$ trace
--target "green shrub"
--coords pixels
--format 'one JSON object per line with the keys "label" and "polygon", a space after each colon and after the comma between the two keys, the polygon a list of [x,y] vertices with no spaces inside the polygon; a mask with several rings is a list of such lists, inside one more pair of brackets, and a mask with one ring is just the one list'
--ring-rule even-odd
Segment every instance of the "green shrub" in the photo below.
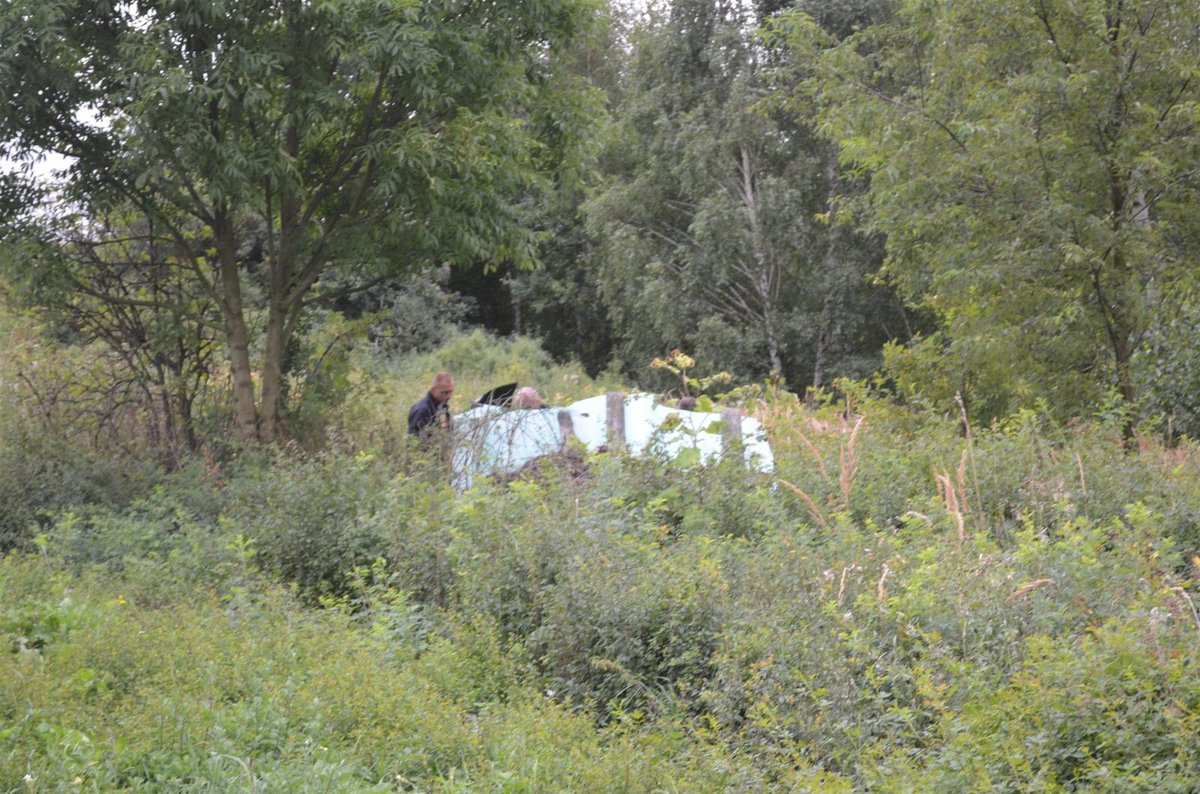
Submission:
{"label": "green shrub", "polygon": [[349,456],[334,450],[315,454],[275,455],[266,466],[245,468],[225,486],[223,518],[233,529],[254,540],[258,562],[265,570],[297,585],[311,598],[346,592],[351,571],[384,555],[387,541],[380,533],[378,523],[370,520],[383,502],[393,474],[386,462],[367,454]]}
{"label": "green shrub", "polygon": [[649,527],[665,541],[679,536],[754,537],[777,526],[790,524],[808,515],[805,509],[794,500],[780,497],[774,477],[747,468],[736,460],[727,460],[714,465],[682,467],[677,464],[653,459],[617,459],[595,460],[592,469],[595,478],[582,493],[596,517],[608,526],[618,526],[634,532],[644,532]]}
{"label": "green shrub", "polygon": [[708,540],[682,541],[664,550],[656,543],[620,535],[593,538],[579,544],[578,550],[547,594],[540,625],[530,638],[530,650],[540,662],[552,690],[560,697],[594,703],[603,713],[613,710],[651,709],[662,712],[693,705],[710,672],[710,661],[719,635],[719,605],[723,595],[724,579]]}
{"label": "green shrub", "polygon": [[737,780],[756,781],[752,768],[717,749],[698,749],[681,731],[649,727],[597,733],[588,717],[550,702],[520,681],[512,655],[501,651],[486,623],[465,624],[419,656],[383,652],[388,645],[341,611],[314,612],[300,607],[283,590],[250,586],[219,599],[195,590],[187,605],[156,609],[124,596],[129,583],[108,576],[68,577],[38,559],[0,559],[0,615],[37,604],[62,603],[66,593],[76,618],[43,647],[0,651],[0,790],[193,790],[382,791],[571,790],[684,791],[724,789]]}
{"label": "green shrub", "polygon": [[454,585],[454,603],[469,614],[487,613],[506,637],[523,642],[541,625],[548,591],[563,574],[571,559],[586,544],[585,523],[578,520],[571,496],[580,493],[561,482],[526,482],[478,487],[463,495],[447,516],[446,555]]}
{"label": "green shrub", "polygon": [[1161,597],[1142,601],[1143,610],[1109,620],[1066,646],[1048,634],[1029,637],[1021,668],[996,690],[977,692],[958,708],[946,711],[941,703],[934,732],[938,740],[921,757],[895,752],[866,778],[879,791],[1055,790],[1124,791],[1192,791],[1200,771],[1200,756],[1194,739],[1200,707],[1196,634],[1200,627],[1179,599]]}
{"label": "green shrub", "polygon": [[161,471],[156,464],[104,457],[90,450],[75,439],[63,438],[34,422],[10,414],[0,417],[0,514],[0,552],[12,549],[30,549],[37,534],[50,526],[57,512],[92,504],[119,508],[162,477]]}
{"label": "green shrub", "polygon": [[36,536],[52,524],[59,511],[91,504],[119,507],[152,487],[162,477],[162,469],[153,455],[131,453],[140,446],[137,439],[123,439],[110,445],[112,426],[103,431],[91,411],[98,405],[76,399],[72,370],[88,368],[90,352],[75,351],[74,357],[62,355],[32,319],[11,314],[0,305],[0,541],[0,554],[13,549],[30,549]]}
{"label": "green shrub", "polygon": [[[1000,547],[983,534],[960,541],[952,521],[868,534],[847,525],[828,537],[782,532],[743,547],[724,563],[732,593],[704,702],[733,744],[758,752],[781,747],[798,746],[832,770],[877,784],[870,772],[881,755],[897,758],[941,745],[941,725],[1018,675],[1026,661],[1029,638],[1049,636],[1071,645],[1101,622],[1124,620],[1143,612],[1146,599],[1179,587],[1171,572],[1177,564],[1171,542],[1161,538],[1156,514],[1132,505],[1126,519],[1099,524],[1080,518],[1057,529],[1050,538],[1031,529],[1017,534],[1011,547]],[[1180,619],[1188,597],[1172,595]]]}
{"label": "green shrub", "polygon": [[448,604],[457,584],[447,551],[451,539],[450,522],[458,498],[442,468],[431,467],[394,478],[379,495],[374,511],[363,519],[363,528],[382,543],[379,555],[386,560],[396,588],[410,594],[418,603],[441,606]]}

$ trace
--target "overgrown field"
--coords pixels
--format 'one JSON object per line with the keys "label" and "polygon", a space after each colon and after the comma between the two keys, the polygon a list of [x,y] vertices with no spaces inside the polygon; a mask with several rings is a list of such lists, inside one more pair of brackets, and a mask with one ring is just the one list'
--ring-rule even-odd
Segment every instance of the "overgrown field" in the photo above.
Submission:
{"label": "overgrown field", "polygon": [[[239,790],[294,791],[1191,791],[1200,777],[1200,619],[1194,582],[1200,562],[1200,448],[1123,447],[1119,421],[1058,428],[1032,412],[964,434],[961,418],[931,415],[862,394],[815,410],[769,392],[746,403],[770,428],[779,468],[771,478],[730,466],[685,469],[654,461],[594,455],[582,480],[558,472],[456,494],[435,464],[380,432],[399,417],[430,368],[414,361],[404,381],[376,372],[391,398],[354,401],[320,453],[294,449],[190,462],[169,476],[123,458],[88,458],[67,439],[36,433],[11,410],[0,424],[7,554],[0,563],[0,791]],[[526,370],[513,375],[565,383],[549,393],[599,388],[569,373]]]}

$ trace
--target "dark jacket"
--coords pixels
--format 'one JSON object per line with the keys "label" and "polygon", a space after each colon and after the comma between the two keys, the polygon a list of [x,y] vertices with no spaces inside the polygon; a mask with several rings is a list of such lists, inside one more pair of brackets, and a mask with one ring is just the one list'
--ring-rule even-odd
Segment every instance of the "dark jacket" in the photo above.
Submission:
{"label": "dark jacket", "polygon": [[426,428],[435,427],[450,429],[450,417],[448,405],[444,403],[440,404],[436,402],[431,394],[427,393],[424,397],[412,406],[408,415],[408,430],[411,435],[419,436]]}

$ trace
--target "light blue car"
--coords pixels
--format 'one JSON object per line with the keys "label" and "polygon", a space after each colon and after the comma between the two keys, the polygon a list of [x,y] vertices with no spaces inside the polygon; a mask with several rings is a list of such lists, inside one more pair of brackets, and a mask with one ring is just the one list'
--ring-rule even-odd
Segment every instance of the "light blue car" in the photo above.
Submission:
{"label": "light blue car", "polygon": [[[693,412],[661,405],[650,393],[593,396],[564,407],[525,409],[507,407],[505,399],[479,404],[453,418],[457,438],[453,462],[456,483],[461,490],[470,487],[476,476],[513,475],[533,460],[562,451],[570,439],[593,453],[620,446],[631,455],[649,455],[687,465],[714,463],[726,452],[739,448],[746,466],[761,472],[774,471],[773,455],[762,425],[756,419],[735,413]],[[730,443],[740,427],[739,444]],[[511,390],[494,390],[488,394],[503,393],[512,394]],[[614,428],[623,427],[623,433],[618,437]],[[614,422],[614,413],[620,413],[619,421]]]}

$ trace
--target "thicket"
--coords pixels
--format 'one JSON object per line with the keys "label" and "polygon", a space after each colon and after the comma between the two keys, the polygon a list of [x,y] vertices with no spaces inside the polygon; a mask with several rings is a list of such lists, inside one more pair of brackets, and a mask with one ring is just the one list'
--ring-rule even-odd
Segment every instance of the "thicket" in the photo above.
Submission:
{"label": "thicket", "polygon": [[[0,791],[240,790],[637,791],[1194,791],[1198,785],[1200,528],[1195,359],[1197,17],[1195,4],[833,2],[487,3],[247,4],[246,13],[104,4],[15,0],[0,9],[1,159],[0,191]],[[621,386],[620,377],[714,397],[719,367],[739,386],[723,398],[762,420],[777,454],[772,475],[604,453],[495,482],[456,492],[440,460],[408,440],[404,414],[438,370],[456,375],[455,409],[499,383],[535,384],[552,406]],[[52,191],[34,166],[50,151],[73,161]],[[644,367],[673,348],[687,348],[701,363]],[[467,324],[542,335],[496,339]]]}
{"label": "thicket", "polygon": [[[1195,736],[1200,713],[1200,621],[1193,582],[1200,564],[1200,451],[1194,445],[1126,447],[1119,418],[1062,428],[1034,411],[964,433],[964,419],[898,406],[848,383],[836,404],[808,406],[767,389],[746,403],[768,426],[778,465],[770,477],[729,465],[685,469],[668,462],[595,454],[581,480],[548,466],[537,476],[455,492],[437,465],[403,443],[372,444],[374,429],[352,409],[325,447],[195,461],[132,485],[124,457],[108,458],[108,476],[131,484],[103,498],[29,474],[23,510],[40,518],[0,566],[0,790],[181,790],[186,789],[524,791],[752,791],[1189,790],[1200,773]],[[507,374],[572,384],[572,372],[542,367],[524,345],[468,336],[449,342],[467,383]],[[418,394],[435,355],[393,364],[380,389]],[[7,435],[0,451],[8,462],[29,454]],[[370,403],[397,419],[407,402]],[[50,448],[31,423],[26,436]]]}

